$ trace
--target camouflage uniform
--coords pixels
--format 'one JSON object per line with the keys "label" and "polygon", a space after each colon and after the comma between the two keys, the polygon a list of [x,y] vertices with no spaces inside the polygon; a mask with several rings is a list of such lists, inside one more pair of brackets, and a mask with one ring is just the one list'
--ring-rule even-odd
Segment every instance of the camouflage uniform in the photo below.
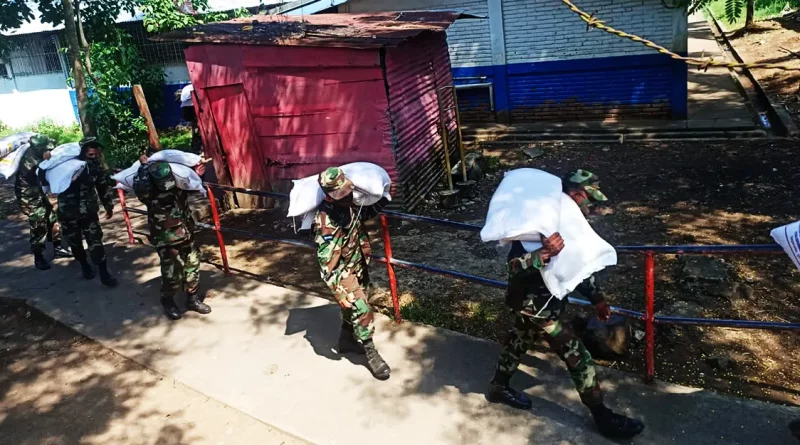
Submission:
{"label": "camouflage uniform", "polygon": [[46,152],[52,149],[52,141],[42,135],[36,135],[31,138],[31,144],[21,160],[15,183],[15,194],[22,213],[28,216],[30,228],[30,239],[31,249],[34,254],[42,254],[45,250],[47,241],[52,241],[55,246],[59,246],[61,242],[59,233],[53,231],[57,219],[51,203],[42,189],[37,173],[38,166],[43,161],[43,157]]}
{"label": "camouflage uniform", "polygon": [[155,162],[141,166],[134,180],[134,190],[139,199],[148,208],[148,221],[150,232],[150,241],[156,247],[160,259],[162,278],[161,295],[163,299],[172,299],[182,287],[188,295],[195,294],[199,288],[200,253],[193,236],[195,225],[188,202],[188,192],[178,188],[169,164],[165,162]]}
{"label": "camouflage uniform", "polygon": [[[560,319],[567,305],[566,299],[560,300],[552,296],[544,284],[540,271],[544,265],[536,251],[527,253],[520,242],[515,241],[508,257],[508,286],[506,302],[512,309],[514,324],[504,344],[498,363],[497,371],[510,376],[515,372],[520,362],[520,358],[531,348],[535,331],[544,331],[546,340],[551,350],[558,355],[568,368],[573,382],[584,404],[590,406],[602,404],[603,396],[598,383],[593,359],[583,344],[575,335],[570,327]],[[594,277],[590,277],[579,286],[576,290],[587,298],[594,304],[604,301],[603,294],[595,283]]]}
{"label": "camouflage uniform", "polygon": [[[369,285],[368,265],[371,257],[371,248],[368,236],[362,225],[363,221],[377,216],[377,209],[373,207],[356,209],[352,206],[338,206],[326,201],[321,205],[316,214],[314,223],[315,241],[318,246],[317,255],[322,278],[331,291],[337,302],[346,299],[353,301],[352,308],[342,308],[343,323],[352,328],[355,339],[362,343],[372,338],[374,330],[374,315],[363,288]],[[352,192],[352,185],[345,178],[340,169],[330,168],[320,176],[323,189],[334,195],[343,188],[351,187],[345,194]]]}
{"label": "camouflage uniform", "polygon": [[97,265],[105,264],[107,260],[102,238],[103,234],[98,215],[100,202],[107,213],[112,213],[114,204],[113,181],[107,168],[101,159],[85,159],[87,164],[85,169],[72,183],[68,189],[58,195],[58,217],[61,223],[63,234],[73,252],[75,258],[83,264],[87,258],[83,246],[82,238],[86,238],[92,262]]}

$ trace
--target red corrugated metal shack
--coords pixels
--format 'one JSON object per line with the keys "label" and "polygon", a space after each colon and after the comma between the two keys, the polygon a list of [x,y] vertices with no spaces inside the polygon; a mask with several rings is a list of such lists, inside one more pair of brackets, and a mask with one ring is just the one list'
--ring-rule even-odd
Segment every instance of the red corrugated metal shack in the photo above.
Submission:
{"label": "red corrugated metal shack", "polygon": [[[315,174],[327,167],[359,161],[376,163],[387,169],[395,185],[393,197],[408,209],[415,207],[444,174],[444,154],[437,91],[445,109],[454,107],[452,88],[452,76],[445,31],[456,19],[474,17],[452,12],[389,12],[370,14],[330,14],[295,17],[262,15],[205,25],[156,36],[152,39],[187,42],[185,54],[195,94],[195,105],[206,153],[213,158],[219,182],[239,187],[288,192],[292,180]],[[451,135],[455,135],[453,110],[444,114]],[[254,207],[264,203],[239,197],[241,206]]]}

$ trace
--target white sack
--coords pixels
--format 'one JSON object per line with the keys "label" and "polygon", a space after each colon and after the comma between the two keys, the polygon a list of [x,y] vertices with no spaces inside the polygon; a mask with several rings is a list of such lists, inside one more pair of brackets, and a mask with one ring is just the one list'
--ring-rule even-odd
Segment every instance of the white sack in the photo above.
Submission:
{"label": "white sack", "polygon": [[300,230],[309,230],[312,228],[315,218],[315,212],[310,212],[306,214],[302,216],[302,218]]}
{"label": "white sack", "polygon": [[[391,200],[390,190],[391,186],[391,180],[387,172],[379,166],[371,163],[359,162],[341,166],[345,176],[358,188],[354,192],[354,204],[362,206],[370,206],[375,204],[383,198]],[[318,183],[318,175],[315,175],[293,181],[293,187],[290,193],[290,203],[287,217],[293,217],[301,216],[313,211],[323,202],[325,195]]]}
{"label": "white sack", "polygon": [[524,168],[507,172],[491,199],[485,224],[481,232],[481,238],[483,242],[496,241],[505,244],[513,240],[538,241],[542,234],[547,237],[558,231],[560,223],[562,187],[561,179],[551,174],[537,169]]}
{"label": "white sack", "polygon": [[140,161],[137,160],[132,166],[115,174],[110,177],[118,182],[115,188],[121,189],[127,192],[133,191],[134,179],[141,165]]}
{"label": "white sack", "polygon": [[50,159],[44,161],[39,164],[39,168],[46,171],[55,167],[69,160],[75,159],[79,157],[81,150],[80,146],[78,142],[74,142],[72,143],[62,144],[52,150]]}
{"label": "white sack", "polygon": [[25,132],[21,133],[16,133],[0,139],[0,158],[3,158],[14,152],[24,145],[28,144],[31,137],[35,135],[35,133],[29,132]]}
{"label": "white sack", "polygon": [[57,195],[67,190],[75,179],[83,172],[86,167],[86,162],[76,159],[70,159],[46,171],[45,175],[50,187],[50,192]]}
{"label": "white sack", "polygon": [[[591,227],[578,206],[569,195],[562,193],[561,200],[560,224],[557,231],[564,240],[564,249],[557,255],[551,258],[549,262],[541,271],[544,283],[554,297],[562,299],[570,293],[582,282],[598,271],[617,264],[617,257],[615,249],[598,235]],[[530,252],[541,247],[541,243],[535,242],[522,242],[525,249]]]}
{"label": "white sack", "polygon": [[780,227],[771,231],[771,235],[775,241],[779,244],[790,257],[799,271],[800,269],[800,221],[798,221],[793,223]]}
{"label": "white sack", "polygon": [[201,162],[201,158],[199,155],[178,150],[173,150],[162,150],[154,154],[148,158],[149,162],[163,161],[172,164],[180,164],[184,166],[193,167]]}
{"label": "white sack", "polygon": [[7,179],[13,175],[18,171],[21,161],[29,147],[29,144],[23,144],[8,155],[0,159],[0,176]]}

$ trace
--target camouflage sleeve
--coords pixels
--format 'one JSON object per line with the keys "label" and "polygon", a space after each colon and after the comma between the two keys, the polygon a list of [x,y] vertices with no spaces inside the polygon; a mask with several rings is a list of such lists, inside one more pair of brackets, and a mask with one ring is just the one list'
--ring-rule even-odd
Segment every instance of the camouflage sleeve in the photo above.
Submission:
{"label": "camouflage sleeve", "polygon": [[318,211],[315,218],[314,229],[315,227],[315,241],[318,247],[317,252],[318,262],[322,272],[323,279],[328,287],[333,291],[334,297],[338,299],[347,295],[337,291],[342,280],[342,270],[337,267],[339,264],[343,242],[341,231],[329,221],[326,213],[322,211]]}
{"label": "camouflage sleeve", "polygon": [[111,174],[108,168],[102,163],[99,170],[99,173],[95,179],[95,184],[101,203],[106,211],[113,208],[114,204],[114,181],[111,177]]}
{"label": "camouflage sleeve", "polygon": [[520,276],[530,274],[531,272],[541,270],[547,263],[541,259],[540,253],[541,249],[537,249],[522,256],[513,258],[508,263],[508,268],[509,278],[516,278]]}
{"label": "camouflage sleeve", "polygon": [[160,191],[165,192],[175,190],[177,187],[176,181],[169,163],[165,162],[156,162],[149,164],[149,170],[154,186]]}
{"label": "camouflage sleeve", "polygon": [[596,304],[600,303],[605,302],[605,297],[601,289],[597,284],[594,276],[590,276],[579,285],[577,286],[576,291],[588,299],[592,304]]}

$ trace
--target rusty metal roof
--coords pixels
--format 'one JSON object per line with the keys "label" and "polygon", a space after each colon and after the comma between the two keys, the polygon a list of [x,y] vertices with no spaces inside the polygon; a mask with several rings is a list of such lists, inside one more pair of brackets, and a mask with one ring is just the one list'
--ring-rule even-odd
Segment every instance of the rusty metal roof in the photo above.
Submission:
{"label": "rusty metal roof", "polygon": [[340,47],[353,48],[376,48],[397,46],[404,41],[425,32],[443,32],[457,19],[482,17],[456,12],[411,11],[409,12],[387,12],[363,14],[325,14],[302,16],[262,15],[242,18],[192,27],[161,34],[151,37],[154,41],[176,41],[190,43],[232,44],[283,46]]}

